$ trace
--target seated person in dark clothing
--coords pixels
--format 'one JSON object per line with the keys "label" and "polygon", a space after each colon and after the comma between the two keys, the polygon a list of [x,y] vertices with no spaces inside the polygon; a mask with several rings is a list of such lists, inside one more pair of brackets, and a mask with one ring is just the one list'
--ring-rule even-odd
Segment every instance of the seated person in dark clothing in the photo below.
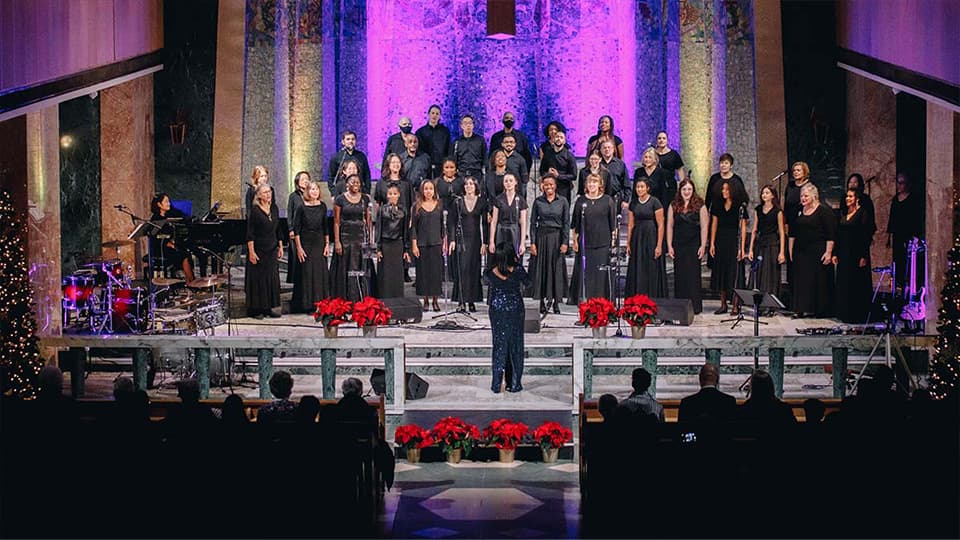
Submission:
{"label": "seated person in dark clothing", "polygon": [[181,401],[178,407],[171,410],[165,421],[165,430],[168,436],[181,436],[188,441],[191,435],[209,434],[209,430],[216,420],[214,415],[210,408],[200,403],[200,385],[196,379],[185,379],[178,383],[178,396]]}
{"label": "seated person in dark clothing", "polygon": [[643,368],[635,368],[632,373],[632,386],[634,390],[629,397],[624,400],[620,403],[620,407],[634,416],[650,415],[654,417],[661,423],[665,422],[665,418],[663,406],[652,397],[648,391],[652,382],[652,377],[650,373]]}
{"label": "seated person in dark clothing", "polygon": [[321,405],[319,400],[314,395],[306,395],[301,398],[297,407],[295,415],[297,423],[301,424],[310,425],[315,423],[319,414]]}
{"label": "seated person in dark clothing", "polygon": [[343,395],[334,410],[332,419],[339,421],[357,422],[360,421],[376,421],[376,411],[371,407],[362,396],[363,388],[363,382],[356,378],[350,377],[343,381],[341,387]]}
{"label": "seated person in dark clothing", "polygon": [[615,415],[619,406],[617,398],[611,394],[605,394],[600,396],[598,403],[598,409],[605,422],[611,422]]}
{"label": "seated person in dark clothing", "polygon": [[776,397],[772,377],[765,370],[756,370],[750,377],[750,395],[744,404],[738,408],[738,420],[753,423],[767,427],[785,427],[795,425],[796,421],[791,406]]}
{"label": "seated person in dark clothing", "polygon": [[276,400],[259,408],[257,419],[258,424],[264,424],[283,421],[294,421],[297,407],[298,406],[289,399],[292,393],[293,383],[292,377],[288,371],[278,370],[270,377],[269,386],[271,393]]}
{"label": "seated person in dark clothing", "polygon": [[705,417],[718,422],[727,422],[734,418],[736,411],[736,398],[718,390],[719,380],[719,369],[713,364],[705,364],[700,368],[699,377],[700,391],[681,400],[678,413],[678,422],[693,422]]}

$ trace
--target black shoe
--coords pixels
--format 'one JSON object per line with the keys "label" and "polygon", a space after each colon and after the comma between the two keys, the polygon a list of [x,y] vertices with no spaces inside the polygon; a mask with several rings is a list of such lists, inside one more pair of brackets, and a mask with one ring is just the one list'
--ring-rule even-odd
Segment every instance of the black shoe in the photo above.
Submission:
{"label": "black shoe", "polygon": [[797,312],[792,315],[792,319],[801,319],[806,317],[807,316],[805,313],[801,312]]}
{"label": "black shoe", "polygon": [[410,283],[412,280],[410,276],[408,271],[406,271],[405,270],[403,279],[405,283]]}
{"label": "black shoe", "polygon": [[271,311],[271,312],[267,313],[270,318],[279,318],[281,317],[281,313],[279,313]]}
{"label": "black shoe", "polygon": [[548,312],[547,307],[543,300],[541,300],[539,306],[539,311],[541,314],[545,314]]}
{"label": "black shoe", "polygon": [[501,392],[499,387],[495,388],[491,388],[491,391],[496,394],[498,394]]}
{"label": "black shoe", "polygon": [[459,303],[457,307],[457,311],[460,312],[466,312],[466,307],[464,303]]}
{"label": "black shoe", "polygon": [[258,313],[254,315],[251,317],[258,320],[263,320],[264,318],[264,314],[262,313]]}
{"label": "black shoe", "polygon": [[515,393],[522,391],[522,386],[518,385],[519,386],[515,386],[506,388],[507,393],[508,392]]}
{"label": "black shoe", "polygon": [[442,311],[441,310],[437,301],[435,299],[432,304],[433,308],[434,311],[438,312]]}
{"label": "black shoe", "polygon": [[722,307],[718,309],[715,311],[714,312],[715,315],[719,315],[727,313],[727,306],[722,306]]}
{"label": "black shoe", "polygon": [[552,310],[554,314],[560,314],[561,312],[559,307],[559,303],[555,300],[552,306]]}
{"label": "black shoe", "polygon": [[477,311],[475,303],[471,302],[468,304],[468,308],[470,312],[475,312]]}

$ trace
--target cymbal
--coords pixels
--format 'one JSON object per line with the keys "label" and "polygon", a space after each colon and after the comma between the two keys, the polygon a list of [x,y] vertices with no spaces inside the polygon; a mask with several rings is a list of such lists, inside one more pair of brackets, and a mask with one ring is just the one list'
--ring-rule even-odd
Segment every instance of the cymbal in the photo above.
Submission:
{"label": "cymbal", "polygon": [[218,286],[226,283],[226,278],[218,275],[212,275],[214,276],[201,277],[187,283],[187,286],[191,288],[204,288]]}
{"label": "cymbal", "polygon": [[176,285],[184,282],[180,279],[166,278],[153,278],[152,283],[156,286],[160,286],[160,287]]}
{"label": "cymbal", "polygon": [[129,245],[133,245],[135,243],[131,240],[122,239],[120,240],[113,240],[106,242],[102,243],[101,246],[107,248],[117,248],[123,246]]}

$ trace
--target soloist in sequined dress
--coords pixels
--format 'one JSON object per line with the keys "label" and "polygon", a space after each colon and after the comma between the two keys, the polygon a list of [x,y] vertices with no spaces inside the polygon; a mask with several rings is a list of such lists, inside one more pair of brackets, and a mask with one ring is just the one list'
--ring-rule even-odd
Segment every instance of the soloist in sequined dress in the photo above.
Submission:
{"label": "soloist in sequined dress", "polygon": [[521,380],[523,369],[524,339],[523,331],[524,319],[524,309],[522,290],[530,284],[529,275],[519,264],[504,280],[491,269],[484,272],[484,281],[488,284],[489,298],[489,315],[491,326],[493,351],[492,356],[492,381],[491,390],[496,393],[500,391],[501,380],[506,376],[507,390],[514,392],[522,390]]}

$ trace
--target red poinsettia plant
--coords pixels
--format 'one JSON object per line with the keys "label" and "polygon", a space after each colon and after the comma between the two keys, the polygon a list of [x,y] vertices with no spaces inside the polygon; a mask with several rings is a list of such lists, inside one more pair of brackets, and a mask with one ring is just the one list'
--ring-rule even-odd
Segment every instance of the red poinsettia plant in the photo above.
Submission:
{"label": "red poinsettia plant", "polygon": [[432,445],[433,441],[430,436],[430,432],[414,424],[401,425],[397,427],[395,433],[395,443],[400,446],[405,450],[416,448],[421,449]]}
{"label": "red poinsettia plant", "polygon": [[560,448],[572,440],[573,434],[571,430],[554,421],[548,421],[535,429],[532,434],[533,439],[538,442],[543,449]]}
{"label": "red poinsettia plant", "polygon": [[324,327],[335,327],[348,321],[353,308],[353,303],[340,297],[336,298],[327,298],[314,303],[316,309],[313,314],[315,321],[320,323]]}
{"label": "red poinsettia plant", "polygon": [[480,438],[480,434],[476,425],[468,424],[458,417],[444,417],[434,426],[430,432],[430,437],[441,446],[446,455],[457,449],[462,449],[465,456],[468,455],[470,451]]}
{"label": "red poinsettia plant", "polygon": [[488,444],[493,444],[496,448],[506,450],[514,450],[526,435],[529,431],[529,427],[521,422],[516,422],[505,418],[495,420],[483,430],[484,437],[488,442]]}
{"label": "red poinsettia plant", "polygon": [[641,327],[648,325],[654,320],[658,310],[656,302],[646,295],[642,294],[638,294],[625,299],[623,306],[619,312],[619,316],[630,324],[630,326]]}
{"label": "red poinsettia plant", "polygon": [[358,327],[369,326],[378,326],[387,324],[392,315],[392,312],[380,299],[368,296],[361,301],[354,303],[352,313],[352,320],[356,322]]}
{"label": "red poinsettia plant", "polygon": [[616,321],[617,317],[617,310],[614,304],[608,299],[601,297],[596,297],[579,304],[579,323],[594,328],[602,327]]}

